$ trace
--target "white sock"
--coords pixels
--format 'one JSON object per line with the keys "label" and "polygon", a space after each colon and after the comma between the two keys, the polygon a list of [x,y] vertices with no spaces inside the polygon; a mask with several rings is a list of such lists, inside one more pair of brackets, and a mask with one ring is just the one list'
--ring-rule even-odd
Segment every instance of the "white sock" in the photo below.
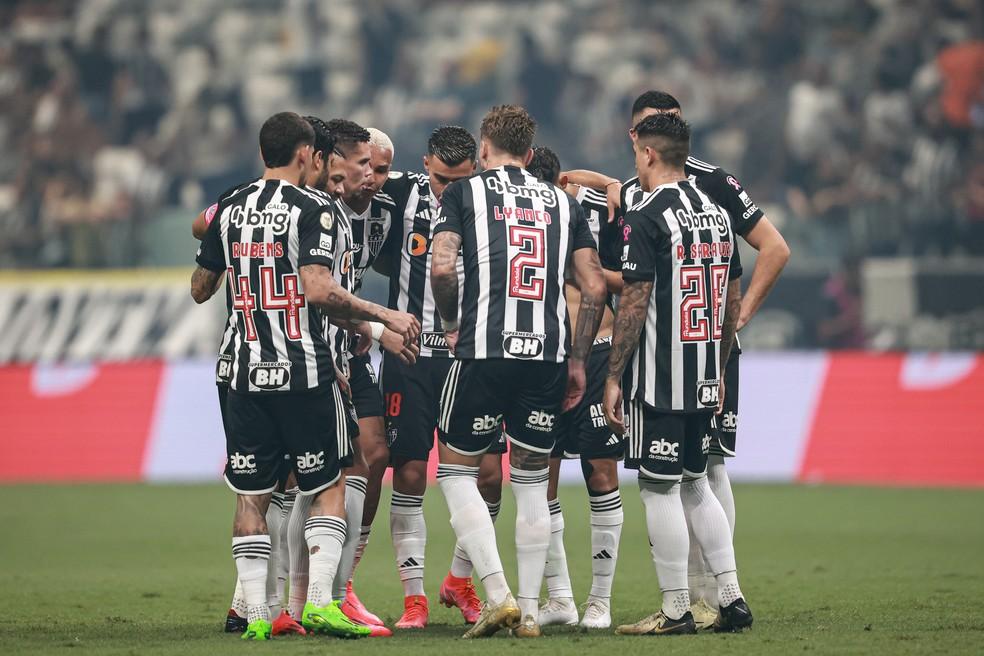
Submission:
{"label": "white sock", "polygon": [[565,523],[559,499],[548,500],[548,507],[550,514],[550,527],[551,533],[546,563],[544,573],[549,599],[573,599],[573,594],[567,564],[565,547],[563,543]]}
{"label": "white sock", "polygon": [[271,496],[271,501],[266,514],[266,520],[271,543],[271,552],[267,569],[266,590],[270,616],[274,618],[278,617],[281,611],[281,599],[279,593],[279,584],[278,579],[279,569],[279,561],[281,554],[281,530],[283,522],[283,504],[284,494],[275,491]]}
{"label": "white sock", "polygon": [[728,519],[732,535],[734,537],[736,513],[734,497],[730,479],[725,466],[725,460],[724,456],[709,455],[707,466],[707,478],[712,491],[720,503]]}
{"label": "white sock", "polygon": [[423,496],[403,494],[394,491],[392,495],[390,514],[390,522],[391,534],[396,554],[396,560],[400,578],[404,589],[404,596],[424,595],[423,581],[426,539],[426,525],[423,512]]}
{"label": "white sock", "polygon": [[689,547],[687,525],[680,493],[680,484],[675,481],[657,481],[640,477],[639,482],[641,498],[644,506],[652,556],[663,595],[662,612],[672,619],[678,619],[689,611],[690,604],[687,582],[687,562]]}
{"label": "white sock", "polygon": [[592,584],[589,596],[589,601],[596,598],[607,600],[611,597],[611,592],[618,555],[618,551],[624,516],[619,490],[617,489],[597,496],[590,496],[590,511],[592,562]]}
{"label": "white sock", "polygon": [[267,603],[266,584],[271,545],[270,535],[252,535],[232,538],[232,550],[246,606],[246,616],[249,623],[258,619],[271,620]]}
{"label": "white sock", "polygon": [[327,515],[310,517],[306,522],[304,534],[309,553],[310,577],[307,594],[308,601],[317,607],[324,607],[331,603],[334,578],[336,576],[342,548],[346,535],[346,524],[344,518]]}
{"label": "white sock", "polygon": [[347,531],[334,584],[333,595],[335,599],[344,599],[348,582],[354,570],[356,552],[360,539],[360,527],[366,495],[367,479],[360,476],[346,476],[344,508],[345,507]]}
{"label": "white sock", "polygon": [[504,600],[509,593],[496,543],[494,527],[487,507],[477,487],[478,467],[444,464],[439,464],[437,478],[449,509],[451,525],[459,542],[472,561],[476,575],[482,580],[488,601],[494,605]]}
{"label": "white sock", "polygon": [[516,500],[517,512],[515,536],[518,566],[518,593],[517,598],[522,616],[532,615],[535,619],[538,614],[538,604],[551,538],[551,517],[547,499],[549,468],[532,471],[510,467],[510,483]]}
{"label": "white sock", "polygon": [[300,620],[307,597],[309,578],[309,560],[307,544],[304,535],[304,528],[313,500],[312,496],[298,494],[288,520],[289,585],[289,611],[294,620]]}
{"label": "white sock", "polygon": [[290,560],[288,542],[288,531],[289,519],[297,493],[296,488],[285,492],[280,534],[280,545],[277,555],[277,587],[278,597],[282,605],[288,600],[287,593],[287,585],[290,569]]}
{"label": "white sock", "polygon": [[688,526],[690,545],[688,560],[688,585],[691,602],[695,603],[702,599],[713,608],[717,608],[717,584],[715,578],[707,565],[702,553],[699,542],[694,535],[689,520]]}
{"label": "white sock", "polygon": [[239,616],[245,618],[247,615],[247,607],[245,599],[243,595],[242,587],[237,572],[236,583],[233,597],[230,608]]}
{"label": "white sock", "polygon": [[[451,575],[460,578],[466,578],[471,576],[473,568],[471,561],[460,544],[456,542],[451,565],[450,570]],[[496,521],[501,507],[501,502],[485,502],[488,509],[493,525]]]}
{"label": "white sock", "polygon": [[365,552],[370,536],[371,530],[371,526],[365,526],[361,526],[359,541],[355,554],[355,558],[353,566],[353,577],[354,575],[354,571],[358,566]]}
{"label": "white sock", "polygon": [[[700,544],[704,559],[717,580],[719,603],[726,606],[741,594],[737,581],[737,575],[722,578],[722,574],[735,573],[737,569],[729,523],[721,505],[711,490],[705,476],[684,481],[681,487],[681,496],[684,507],[695,537]],[[726,597],[731,601],[723,601]],[[724,587],[728,588],[726,593]]]}

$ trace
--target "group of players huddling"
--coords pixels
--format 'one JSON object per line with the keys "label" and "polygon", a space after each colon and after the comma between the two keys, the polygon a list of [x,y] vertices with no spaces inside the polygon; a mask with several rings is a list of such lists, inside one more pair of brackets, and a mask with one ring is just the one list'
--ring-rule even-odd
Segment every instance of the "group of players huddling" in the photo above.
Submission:
{"label": "group of players huddling", "polygon": [[[630,134],[638,176],[625,183],[588,170],[563,171],[554,152],[534,146],[536,122],[521,106],[497,105],[483,119],[478,143],[464,127],[440,126],[430,136],[422,174],[392,172],[394,145],[383,132],[342,119],[327,121],[286,112],[269,117],[259,134],[264,175],[228,191],[196,219],[193,230],[202,242],[190,287],[197,303],[211,298],[225,278],[229,317],[215,370],[228,451],[224,480],[238,494],[231,547],[239,577],[225,629],[259,641],[279,634],[311,632],[350,638],[393,634],[355,595],[351,581],[368,542],[386,467],[394,468],[390,527],[405,600],[397,630],[426,628],[429,608],[423,584],[426,531],[422,506],[430,454],[437,434],[438,478],[457,540],[450,569],[438,593],[441,604],[460,609],[471,639],[508,629],[517,637],[540,637],[540,626],[562,624],[602,630],[611,626],[611,593],[623,520],[616,462],[636,469],[662,601],[660,611],[616,630],[621,634],[691,634],[700,629],[739,631],[753,622],[739,586],[732,540],[736,511],[723,459],[736,453],[739,351],[735,335],[762,304],[789,256],[785,242],[732,175],[689,156],[690,132],[675,98],[661,91],[648,91],[633,104]],[[562,458],[579,458],[590,499],[592,586],[580,615],[566,565],[563,516],[556,492]],[[517,594],[514,598],[503,573],[493,528],[501,502],[502,454],[507,452],[516,507]],[[369,266],[390,278],[387,308],[359,298],[360,284]],[[743,299],[738,234],[760,253]],[[377,343],[383,352],[379,383],[368,352]],[[473,575],[483,583],[485,603],[476,594]],[[545,579],[549,599],[538,602]]]}

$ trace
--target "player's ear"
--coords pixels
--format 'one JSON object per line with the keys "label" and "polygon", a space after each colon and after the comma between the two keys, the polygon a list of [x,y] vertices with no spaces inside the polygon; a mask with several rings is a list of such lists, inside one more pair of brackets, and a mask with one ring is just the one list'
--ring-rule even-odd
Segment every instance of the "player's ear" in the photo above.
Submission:
{"label": "player's ear", "polygon": [[422,159],[423,161],[424,168],[427,173],[429,173],[429,157],[428,155],[424,155]]}
{"label": "player's ear", "polygon": [[534,154],[532,148],[529,148],[524,158],[524,167],[528,166],[529,164],[532,160]]}
{"label": "player's ear", "polygon": [[557,186],[565,190],[569,183],[569,176],[565,173],[561,173],[557,181]]}

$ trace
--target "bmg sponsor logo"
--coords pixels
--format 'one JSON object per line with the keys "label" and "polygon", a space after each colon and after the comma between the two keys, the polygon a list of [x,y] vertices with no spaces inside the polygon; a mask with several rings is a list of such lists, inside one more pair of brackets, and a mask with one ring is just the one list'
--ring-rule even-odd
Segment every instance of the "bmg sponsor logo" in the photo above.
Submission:
{"label": "bmg sponsor logo", "polygon": [[273,362],[271,363],[251,363],[250,367],[249,380],[252,385],[263,390],[274,390],[288,385],[290,381],[290,362]]}
{"label": "bmg sponsor logo", "polygon": [[320,451],[316,453],[306,452],[302,455],[296,456],[296,469],[299,474],[306,474],[316,472],[324,468],[325,464],[325,460],[324,451]]}
{"label": "bmg sponsor logo", "polygon": [[242,475],[255,474],[257,471],[255,455],[251,454],[244,455],[238,452],[229,455],[230,468],[233,474]]}
{"label": "bmg sponsor logo", "polygon": [[262,211],[252,208],[234,207],[230,214],[230,222],[237,228],[270,228],[274,234],[281,234],[287,231],[290,221],[289,206],[284,203],[270,203]]}
{"label": "bmg sponsor logo", "polygon": [[534,410],[530,414],[527,420],[527,427],[537,431],[548,432],[553,429],[556,415],[545,411]]}
{"label": "bmg sponsor logo", "polygon": [[492,416],[486,414],[481,417],[474,418],[472,428],[472,432],[476,434],[487,434],[498,428],[502,419],[502,415]]}

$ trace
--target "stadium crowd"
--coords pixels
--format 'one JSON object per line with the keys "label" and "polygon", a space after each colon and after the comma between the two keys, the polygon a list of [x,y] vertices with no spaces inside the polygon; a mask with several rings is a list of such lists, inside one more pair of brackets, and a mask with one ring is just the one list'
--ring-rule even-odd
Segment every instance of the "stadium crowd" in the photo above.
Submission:
{"label": "stadium crowd", "polygon": [[565,161],[620,176],[630,172],[631,158],[622,138],[627,106],[639,91],[657,81],[687,104],[697,152],[737,172],[806,260],[870,254],[979,252],[984,245],[984,49],[981,6],[971,0],[835,0],[823,3],[730,0],[687,5],[611,1],[471,3],[393,1],[285,2],[54,0],[5,3],[0,9],[0,107],[0,222],[5,232],[0,261],[4,267],[121,266],[140,264],[139,231],[168,207],[194,208],[257,168],[253,135],[263,117],[284,105],[351,117],[387,130],[403,148],[397,167],[412,165],[431,127],[440,123],[474,124],[492,98],[513,98],[527,105],[543,127],[542,141],[561,150]]}

